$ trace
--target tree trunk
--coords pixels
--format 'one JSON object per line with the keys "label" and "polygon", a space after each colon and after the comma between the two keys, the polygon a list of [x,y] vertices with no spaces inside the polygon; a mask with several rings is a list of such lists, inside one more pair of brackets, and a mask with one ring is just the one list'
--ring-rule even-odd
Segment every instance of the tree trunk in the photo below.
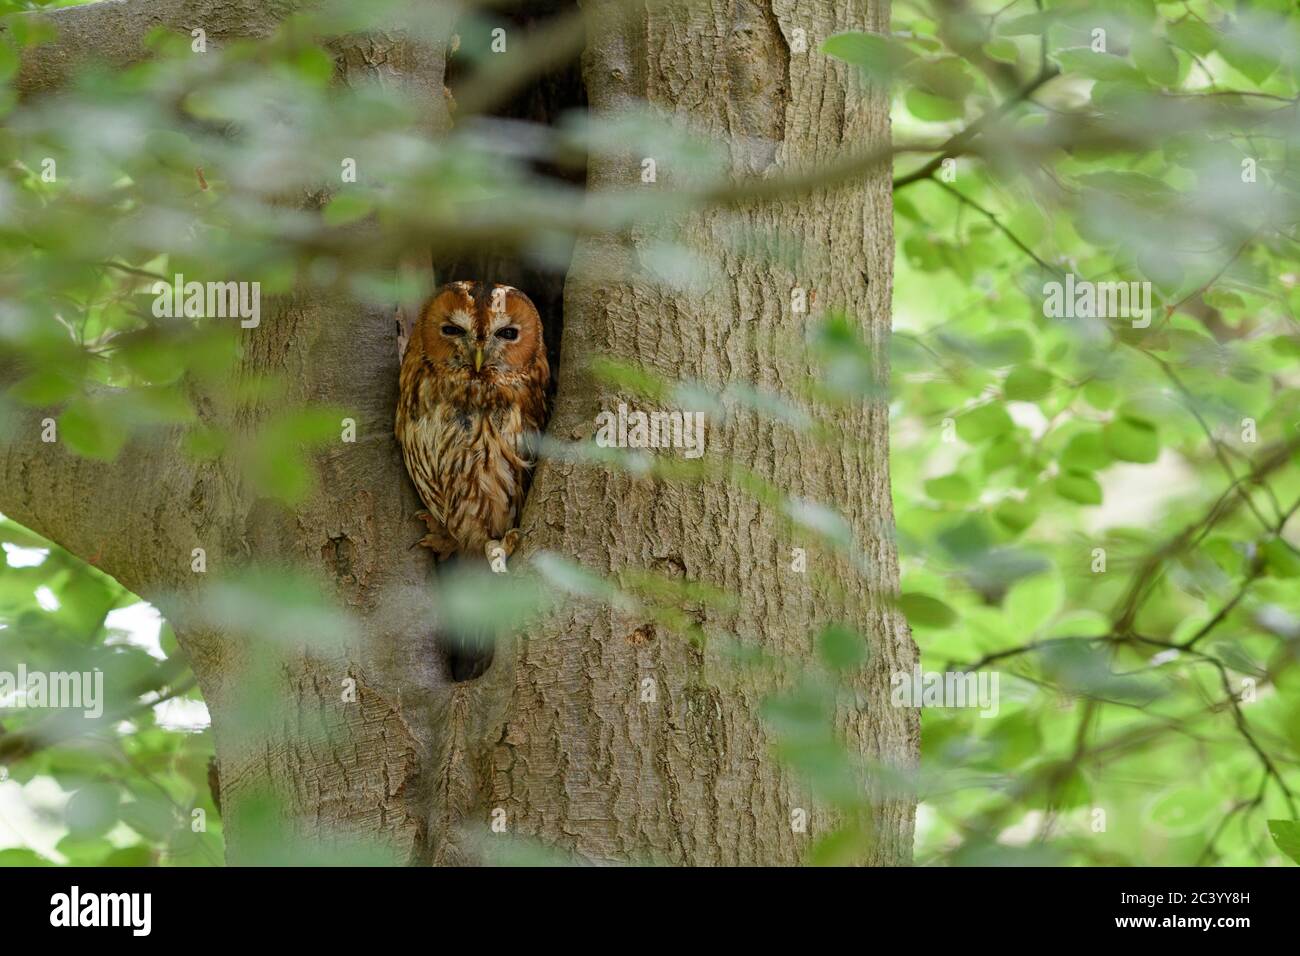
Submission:
{"label": "tree trunk", "polygon": [[[246,339],[245,374],[282,376],[294,400],[341,406],[357,421],[358,439],[318,457],[321,492],[293,512],[255,496],[229,467],[185,463],[176,434],[129,446],[114,466],[90,466],[39,440],[39,412],[0,455],[0,510],[100,566],[164,610],[191,659],[213,719],[229,862],[266,861],[271,832],[289,833],[283,851],[296,856],[325,841],[377,843],[399,863],[461,863],[481,858],[491,823],[590,861],[654,860],[682,864],[791,864],[834,823],[778,760],[758,709],[777,684],[636,614],[582,605],[562,612],[500,649],[488,675],[467,684],[451,684],[434,647],[429,558],[415,550],[417,502],[391,431],[398,370],[391,315],[325,296],[303,294],[278,305]],[[864,574],[731,482],[667,483],[558,460],[540,466],[523,520],[526,554],[544,548],[615,579],[634,568],[715,586],[736,599],[728,609],[682,599],[677,608],[706,635],[734,635],[774,656],[811,665],[819,627],[842,620],[866,636],[871,656],[835,724],[852,752],[907,768],[916,760],[919,734],[915,712],[889,707],[889,673],[910,670],[917,654],[903,622],[885,600],[898,586],[887,468],[888,410],[878,401],[858,410],[814,409],[846,437],[838,448],[754,414],[708,424],[706,462],[747,469],[790,497],[832,503],[845,516],[871,569]],[[815,369],[800,357],[810,317],[791,312],[791,289],[801,287],[820,305],[843,307],[881,357],[887,342],[893,242],[889,180],[883,170],[863,185],[775,203],[691,214],[672,227],[715,278],[701,292],[675,292],[638,271],[658,236],[653,229],[579,241],[567,283],[558,391],[549,434],[562,442],[592,435],[597,414],[637,400],[593,379],[586,363],[599,354],[637,362],[669,378],[694,379],[718,391],[735,382],[784,393]],[[798,170],[888,138],[888,104],[882,94],[861,96],[847,68],[815,52],[817,42],[842,29],[887,29],[885,5],[855,0],[835,23],[824,4],[713,0],[615,16],[609,3],[597,3],[583,71],[593,112],[615,117],[642,98],[667,117],[731,143],[731,173],[740,176]],[[358,626],[323,650],[306,635],[285,641],[265,682],[246,678],[268,649],[202,623],[203,576],[190,573],[191,548],[206,547],[210,569],[280,560],[326,573]],[[345,71],[381,68],[426,90],[441,111],[442,56],[371,37],[339,52]],[[879,798],[867,862],[896,865],[910,860],[913,804],[904,798]],[[794,237],[806,246],[797,271],[730,250],[719,237],[733,228]],[[590,188],[628,188],[640,182],[640,157],[592,160]],[[793,548],[808,549],[808,574],[790,570]],[[656,190],[686,182],[661,164]],[[808,53],[789,47],[796,29],[808,36]],[[812,814],[806,833],[791,820],[800,808]]]}
{"label": "tree trunk", "polygon": [[[597,860],[652,858],[680,864],[787,864],[796,862],[828,822],[815,813],[806,835],[795,831],[791,813],[811,803],[776,760],[757,709],[769,687],[709,646],[704,650],[645,619],[587,608],[564,616],[519,644],[503,732],[491,755],[491,804],[504,808],[511,827]],[[888,410],[879,402],[863,412],[828,414],[849,440],[843,448],[830,447],[755,414],[709,428],[706,458],[746,468],[792,497],[831,503],[841,509],[875,568],[867,580],[731,483],[672,484],[566,462],[545,463],[531,491],[523,528],[530,542],[614,577],[637,567],[716,587],[739,599],[727,612],[702,604],[680,606],[704,631],[753,640],[769,654],[810,663],[819,627],[845,620],[870,637],[871,660],[856,710],[839,715],[850,749],[906,767],[915,759],[919,736],[914,712],[889,707],[889,673],[911,669],[916,653],[903,621],[887,610],[865,610],[861,592],[892,594],[898,585],[887,468]],[[812,371],[799,357],[810,317],[791,313],[791,290],[798,286],[855,318],[880,356],[887,342],[893,243],[889,183],[884,169],[864,186],[787,202],[691,216],[672,234],[714,278],[703,291],[671,292],[645,275],[656,234],[580,240],[567,283],[558,398],[548,432],[559,440],[592,436],[597,414],[636,400],[593,381],[584,368],[594,354],[635,362],[668,378],[694,379],[714,393],[741,382],[780,393]],[[626,21],[611,15],[591,37],[583,67],[593,112],[615,118],[643,99],[662,115],[731,145],[732,171],[741,175],[805,168],[840,151],[883,143],[888,135],[887,101],[879,94],[860,100],[847,69],[813,52],[791,53],[789,39],[801,27],[813,45],[839,29],[886,29],[887,11],[856,2],[838,23],[818,4],[716,0],[709,4],[659,5]],[[874,820],[874,864],[910,861],[913,806],[904,801],[881,803]],[[806,250],[797,274],[726,250],[719,239],[729,231],[795,238]],[[592,162],[590,188],[633,189],[640,181],[642,156]],[[660,160],[654,190],[687,185]],[[790,570],[795,547],[810,550],[809,574]],[[611,272],[644,277],[610,282]]]}

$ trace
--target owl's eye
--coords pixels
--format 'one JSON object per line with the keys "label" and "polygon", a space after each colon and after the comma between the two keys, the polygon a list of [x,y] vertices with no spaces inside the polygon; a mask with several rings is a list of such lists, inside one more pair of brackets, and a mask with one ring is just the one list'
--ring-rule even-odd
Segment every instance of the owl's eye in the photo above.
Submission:
{"label": "owl's eye", "polygon": [[458,326],[451,324],[446,324],[441,327],[442,334],[449,336],[461,336],[465,334],[465,330]]}
{"label": "owl's eye", "polygon": [[515,341],[518,337],[518,329],[515,327],[506,327],[499,330],[495,333],[497,337],[509,341]]}

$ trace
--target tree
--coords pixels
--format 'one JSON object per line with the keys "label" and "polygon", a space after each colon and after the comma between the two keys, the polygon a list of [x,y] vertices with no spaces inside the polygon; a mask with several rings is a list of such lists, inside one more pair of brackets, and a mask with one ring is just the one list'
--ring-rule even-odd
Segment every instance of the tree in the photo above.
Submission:
{"label": "tree", "polygon": [[[708,452],[698,469],[554,456],[539,469],[522,524],[526,545],[505,581],[475,582],[470,604],[509,602],[508,589],[538,585],[525,566],[536,555],[543,589],[576,596],[525,626],[480,681],[451,684],[431,641],[437,617],[465,599],[432,581],[428,556],[411,548],[417,505],[391,431],[398,368],[391,310],[340,282],[294,283],[240,339],[229,377],[189,375],[182,387],[195,417],[128,431],[112,427],[124,393],[104,384],[64,406],[15,410],[0,461],[0,506],[5,514],[96,565],[165,611],[212,712],[228,860],[304,859],[317,849],[360,843],[402,863],[455,863],[481,858],[494,828],[591,861],[658,859],[676,863],[795,863],[827,833],[847,838],[847,859],[896,864],[910,859],[913,797],[881,786],[861,801],[864,766],[911,767],[919,744],[914,711],[888,707],[890,674],[911,669],[916,649],[890,598],[898,587],[887,466],[887,414],[878,394],[844,405],[815,392],[811,404],[835,438],[773,422],[753,397],[797,384],[816,370],[802,347],[811,316],[833,307],[856,319],[831,326],[848,343],[860,338],[870,379],[884,378],[893,246],[889,187],[881,164],[858,185],[753,198],[729,185],[806,172],[846,144],[888,151],[888,105],[844,64],[810,52],[801,37],[887,28],[882,4],[854,4],[833,23],[821,7],[707,3],[624,8],[608,1],[556,20],[529,51],[544,63],[587,33],[582,73],[593,116],[617,129],[637,103],[724,145],[719,166],[687,166],[672,145],[642,147],[636,136],[591,154],[586,187],[597,201],[634,187],[655,195],[653,210],[563,223],[579,235],[564,288],[558,388],[548,436],[558,444],[589,439],[598,413],[665,396],[661,382],[628,371],[639,366],[727,400],[709,408]],[[15,86],[34,99],[67,81],[72,63],[102,59],[120,68],[143,58],[159,24],[215,44],[270,36],[304,63],[322,36],[331,57],[325,103],[374,78],[415,92],[423,136],[445,136],[443,23],[392,16],[364,30],[323,30],[294,5],[109,2],[41,14],[59,39],[26,49]],[[345,187],[271,197],[283,214],[327,223],[299,244],[351,276],[392,262],[414,242],[432,244],[435,264],[459,254],[419,221],[388,235],[365,215],[347,215]],[[809,712],[798,668],[737,663],[749,654],[816,669],[816,647],[844,682],[840,705]],[[836,761],[829,775],[796,774],[780,757],[826,734],[869,763]],[[509,228],[510,209],[489,207],[478,222],[499,257],[525,245]],[[691,281],[672,287],[662,252],[673,244],[692,252]],[[528,82],[528,55],[520,53],[494,76],[505,92]],[[103,447],[93,435],[71,450],[65,438],[88,423],[121,435]],[[192,455],[195,433],[226,436],[231,453]],[[197,180],[240,178],[217,157],[198,162]],[[291,446],[304,439],[315,447],[309,472],[296,465]],[[7,368],[9,381],[36,376],[28,356]],[[65,441],[41,441],[45,419],[57,419]],[[794,239],[801,255],[783,260],[775,239]],[[200,124],[226,120],[185,100]],[[108,272],[138,268],[139,257],[113,259]],[[325,576],[329,599],[315,597],[310,581]],[[282,386],[269,396],[252,387],[270,377]],[[605,594],[600,577],[638,598]],[[807,573],[791,568],[796,548],[806,553]],[[483,89],[467,83],[459,111]]]}
{"label": "tree", "polygon": [[[1296,156],[1300,15],[1287,0],[978,0],[917,3],[838,10],[706,0],[448,9],[407,0],[222,7],[114,2],[32,16],[45,0],[0,0],[0,257],[0,708],[0,801],[14,793],[62,823],[0,852],[0,863],[118,864],[351,859],[857,863],[906,861],[914,802],[918,863],[1278,864],[1298,853],[1300,482]],[[431,281],[485,275],[525,288],[540,305],[559,389],[518,552],[506,573],[435,574],[412,545],[420,530],[390,432],[396,329]],[[13,670],[106,680],[102,716],[10,708]],[[483,679],[449,685],[434,635],[484,632],[503,642]],[[117,615],[152,615],[123,582],[161,606],[180,633],[115,630]],[[191,735],[167,708],[200,707],[196,674],[217,725]],[[210,300],[171,294],[179,273]]]}

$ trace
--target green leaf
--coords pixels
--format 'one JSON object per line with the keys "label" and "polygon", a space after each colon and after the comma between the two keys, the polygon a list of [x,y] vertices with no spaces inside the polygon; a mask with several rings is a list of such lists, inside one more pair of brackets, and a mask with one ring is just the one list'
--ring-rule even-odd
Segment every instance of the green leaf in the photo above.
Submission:
{"label": "green leaf", "polygon": [[972,500],[975,495],[974,489],[966,478],[959,474],[951,474],[926,481],[924,487],[927,495],[938,501],[955,502],[967,502]]}
{"label": "green leaf", "polygon": [[981,464],[986,474],[992,474],[1014,463],[1023,461],[1025,453],[1022,443],[1014,432],[1008,432],[996,438],[988,444],[981,459]]}
{"label": "green leaf", "polygon": [[1053,55],[1065,73],[1075,73],[1098,80],[1142,82],[1141,74],[1130,64],[1120,57],[1107,53],[1100,53],[1088,48],[1074,48],[1057,51]]}
{"label": "green leaf", "polygon": [[1274,337],[1270,342],[1270,348],[1278,355],[1289,358],[1300,358],[1300,336],[1286,335]]}
{"label": "green leaf", "polygon": [[335,68],[334,58],[325,50],[316,46],[308,46],[299,51],[294,63],[295,68],[299,76],[312,85],[325,86],[332,80]]}
{"label": "green leaf", "polygon": [[197,615],[206,626],[223,629],[268,644],[277,641],[296,647],[303,644],[327,647],[343,642],[352,634],[352,618],[321,587],[319,581],[294,569],[262,564],[225,577],[217,577],[203,588]]}
{"label": "green leaf", "polygon": [[1228,63],[1256,84],[1263,84],[1280,66],[1278,51],[1258,29],[1259,24],[1255,23],[1243,28],[1239,27],[1227,30],[1221,37],[1218,51]]}
{"label": "green leaf", "polygon": [[373,208],[373,203],[367,195],[359,192],[341,192],[334,195],[322,212],[322,218],[328,226],[340,226],[355,222],[369,215]]}
{"label": "green leaf", "polygon": [[916,56],[894,38],[872,33],[852,31],[832,35],[823,42],[820,48],[823,53],[858,67],[871,79],[880,83],[886,83]]}
{"label": "green leaf", "polygon": [[498,575],[485,567],[481,568],[463,568],[441,574],[436,586],[437,598],[436,604],[445,633],[465,644],[488,642],[518,630],[522,625],[556,603],[554,595],[537,577],[513,572]]}
{"label": "green leaf", "polygon": [[[671,387],[662,377],[639,365],[602,357],[596,357],[591,360],[589,367],[593,375],[599,380],[654,400],[669,393]],[[826,337],[852,333],[842,331],[836,316],[819,326],[819,334]]]}
{"label": "green leaf", "polygon": [[867,857],[871,849],[871,838],[858,826],[850,824],[834,830],[817,838],[808,850],[807,865],[818,867],[841,867],[852,866],[861,862]]}
{"label": "green leaf", "polygon": [[142,867],[154,865],[156,861],[154,851],[144,843],[115,850],[106,856],[98,865],[106,867]]}
{"label": "green leaf", "polygon": [[24,377],[12,387],[11,394],[20,401],[37,406],[56,404],[71,398],[79,389],[79,381],[55,369],[44,369]]}
{"label": "green leaf", "polygon": [[71,832],[81,838],[97,836],[105,833],[117,823],[120,793],[117,787],[107,784],[90,784],[76,791],[69,800],[64,809],[64,820]]}
{"label": "green leaf", "polygon": [[960,103],[974,90],[975,82],[965,63],[959,57],[949,56],[935,59],[917,60],[907,68],[906,76],[915,88],[926,94]]}
{"label": "green leaf", "polygon": [[937,96],[914,88],[908,90],[904,99],[908,109],[916,118],[929,122],[945,122],[962,119],[967,112],[963,103],[946,97]]}
{"label": "green leaf", "polygon": [[1178,191],[1155,176],[1129,170],[1106,169],[1078,176],[1077,180],[1099,199],[1112,195],[1135,202],[1148,209],[1154,204],[1179,198]]}
{"label": "green leaf", "polygon": [[1036,366],[1022,365],[1012,370],[1004,382],[1004,395],[1009,400],[1034,402],[1048,394],[1054,381],[1054,376],[1045,370]]}
{"label": "green leaf", "polygon": [[551,552],[541,551],[531,556],[530,563],[549,583],[568,594],[581,598],[587,598],[627,610],[635,607],[635,603],[615,586],[578,564]]}
{"label": "green leaf", "polygon": [[1189,15],[1177,22],[1170,24],[1166,27],[1166,33],[1170,40],[1182,48],[1203,57],[1212,52],[1218,44],[1218,34],[1204,22]]}
{"label": "green leaf", "polygon": [[1047,676],[1069,691],[1107,700],[1137,703],[1149,703],[1161,695],[1160,687],[1151,680],[1134,674],[1116,671],[1106,651],[1091,642],[1080,639],[1061,641],[1040,647],[1036,654]]}
{"label": "green leaf", "polygon": [[1069,470],[1086,472],[1099,470],[1108,467],[1113,461],[1113,457],[1107,449],[1100,432],[1081,432],[1072,436],[1060,454],[1059,460],[1062,467]]}
{"label": "green leaf", "polygon": [[136,793],[134,801],[121,805],[121,820],[142,836],[157,842],[165,841],[178,824],[171,802],[159,793]]}
{"label": "green leaf", "polygon": [[1300,556],[1284,541],[1275,537],[1264,543],[1262,550],[1265,565],[1272,577],[1287,579],[1300,577]]}
{"label": "green leaf", "polygon": [[955,343],[954,347],[971,356],[975,360],[989,367],[1000,367],[1028,362],[1033,357],[1035,352],[1033,339],[1022,330],[1012,329],[987,335],[973,343]]}
{"label": "green leaf", "polygon": [[956,421],[956,429],[959,436],[964,440],[971,443],[977,443],[988,440],[1011,430],[1014,424],[1002,403],[991,402],[977,407],[960,415]]}
{"label": "green leaf", "polygon": [[1098,505],[1102,503],[1103,493],[1101,486],[1090,473],[1076,471],[1065,471],[1054,480],[1055,492],[1062,498],[1084,505]]}
{"label": "green leaf", "polygon": [[0,83],[7,83],[16,71],[20,62],[19,56],[9,43],[0,41]]}
{"label": "green leaf", "polygon": [[1156,461],[1159,454],[1159,442],[1156,427],[1150,422],[1130,416],[1122,416],[1107,424],[1103,429],[1103,438],[1106,450],[1118,460],[1146,464]]}
{"label": "green leaf", "polygon": [[822,660],[831,669],[841,671],[851,671],[859,668],[866,662],[868,655],[868,646],[863,637],[854,630],[842,625],[831,625],[822,630],[818,637],[818,649]]}
{"label": "green leaf", "polygon": [[989,41],[984,46],[984,52],[993,60],[1014,65],[1019,61],[1019,49],[1014,41],[1005,37],[1000,37]]}
{"label": "green leaf", "polygon": [[1020,534],[1031,526],[1038,517],[1038,510],[1027,502],[1010,499],[1005,499],[995,510],[993,514],[995,521],[1013,534]]}
{"label": "green leaf", "polygon": [[1179,66],[1177,58],[1163,38],[1139,31],[1134,34],[1132,41],[1132,56],[1138,68],[1150,79],[1160,86],[1170,87],[1177,83],[1179,76]]}
{"label": "green leaf", "polygon": [[1102,380],[1094,380],[1087,383],[1082,390],[1083,397],[1092,407],[1101,410],[1107,410],[1114,407],[1117,400],[1117,389],[1113,383]]}
{"label": "green leaf", "polygon": [[1042,737],[1041,730],[1032,712],[1020,712],[997,720],[986,739],[989,744],[998,750],[999,764],[995,765],[1015,767],[1037,756],[1042,750]]}
{"label": "green leaf", "polygon": [[788,499],[783,506],[784,512],[794,523],[815,533],[832,542],[844,547],[851,543],[853,535],[852,528],[840,513],[817,502],[803,499]]}
{"label": "green leaf", "polygon": [[127,432],[119,417],[114,415],[102,402],[85,398],[80,398],[73,401],[59,416],[57,430],[59,439],[65,442],[76,453],[88,458],[109,461],[115,460],[127,441]]}
{"label": "green leaf", "polygon": [[1005,19],[997,23],[996,32],[1002,36],[1028,36],[1039,37],[1045,34],[1053,21],[1052,13],[1038,12]]}
{"label": "green leaf", "polygon": [[73,866],[98,866],[112,851],[112,844],[101,835],[92,835],[75,832],[70,832],[57,842],[55,849]]}
{"label": "green leaf", "polygon": [[1088,805],[1090,801],[1091,788],[1081,766],[1067,762],[1060,762],[1049,776],[1058,783],[1044,793],[1044,806],[1057,810],[1067,810]]}
{"label": "green leaf", "polygon": [[1300,822],[1276,819],[1268,820],[1269,832],[1278,848],[1291,859],[1295,862],[1300,863]]}
{"label": "green leaf", "polygon": [[[57,36],[57,29],[52,22],[41,18],[20,16],[6,19],[5,25],[10,35],[19,46],[34,46],[49,42]],[[41,6],[46,4],[36,4]]]}
{"label": "green leaf", "polygon": [[182,440],[182,449],[189,456],[197,460],[209,461],[217,459],[227,446],[227,436],[222,432],[202,424],[196,424],[184,433]]}
{"label": "green leaf", "polygon": [[957,621],[957,615],[953,609],[941,600],[920,592],[904,592],[898,597],[897,605],[904,614],[912,627],[933,628],[940,629],[949,627]]}
{"label": "green leaf", "polygon": [[319,406],[287,410],[264,425],[253,444],[247,464],[249,478],[263,494],[289,505],[296,504],[305,498],[315,486],[315,474],[307,459],[308,452],[328,443],[341,441],[343,412],[339,409]]}
{"label": "green leaf", "polygon": [[1048,623],[1059,613],[1065,602],[1064,584],[1059,574],[1044,574],[1034,576],[1016,583],[1008,592],[1004,601],[1004,610],[1008,621],[1018,637],[1031,636]]}
{"label": "green leaf", "polygon": [[54,862],[32,850],[23,848],[7,848],[0,851],[0,867],[15,867],[54,866]]}

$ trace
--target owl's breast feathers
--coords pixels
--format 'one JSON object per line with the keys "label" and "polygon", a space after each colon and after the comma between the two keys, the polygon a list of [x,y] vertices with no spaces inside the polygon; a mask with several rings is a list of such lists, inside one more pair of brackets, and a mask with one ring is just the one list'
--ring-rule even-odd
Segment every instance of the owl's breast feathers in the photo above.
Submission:
{"label": "owl's breast feathers", "polygon": [[435,370],[409,353],[402,369],[401,394],[395,428],[408,471],[427,509],[441,521],[462,552],[480,553],[486,541],[499,539],[517,524],[535,457],[534,438],[544,426],[546,374],[544,359],[540,371],[510,377],[492,384],[440,381]]}

